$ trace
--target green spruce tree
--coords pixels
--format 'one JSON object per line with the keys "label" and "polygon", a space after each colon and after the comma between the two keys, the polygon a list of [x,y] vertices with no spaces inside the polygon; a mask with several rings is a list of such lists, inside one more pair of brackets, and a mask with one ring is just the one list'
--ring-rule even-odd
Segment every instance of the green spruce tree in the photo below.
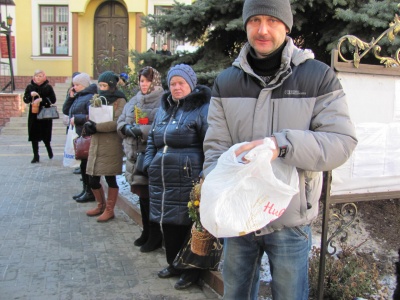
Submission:
{"label": "green spruce tree", "polygon": [[[175,2],[172,8],[165,10],[165,15],[148,15],[143,18],[143,25],[153,34],[167,32],[175,39],[197,44],[201,48],[195,53],[168,57],[147,53],[130,52],[132,59],[136,66],[151,65],[160,71],[164,78],[169,68],[178,63],[186,63],[191,65],[198,75],[200,83],[211,86],[216,75],[223,69],[230,65],[237,56],[241,46],[247,41],[241,17],[243,0],[198,0],[189,5],[185,5]],[[391,0],[376,1],[370,0],[291,0],[294,17],[294,25],[290,35],[299,47],[313,50],[317,59],[329,64],[331,59],[331,50],[335,48],[340,37],[350,34],[358,37],[368,43],[375,39],[389,27],[399,9],[399,2]],[[385,38],[381,40],[384,46],[388,47],[385,54],[393,56],[398,46],[400,38],[396,39],[393,45],[389,45],[389,41]],[[344,52],[353,51],[353,47],[346,45]],[[373,60],[370,55],[370,63],[380,63]]]}

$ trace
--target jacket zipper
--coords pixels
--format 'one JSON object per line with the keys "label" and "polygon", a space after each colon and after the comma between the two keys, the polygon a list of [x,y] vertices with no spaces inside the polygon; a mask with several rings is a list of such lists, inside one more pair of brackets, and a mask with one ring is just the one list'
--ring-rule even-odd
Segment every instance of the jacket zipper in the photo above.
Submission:
{"label": "jacket zipper", "polygon": [[272,135],[274,131],[273,129],[274,127],[274,116],[275,104],[273,100],[272,103],[272,107],[271,120],[270,135]]}
{"label": "jacket zipper", "polygon": [[163,191],[162,196],[161,211],[160,226],[162,231],[162,226],[164,214],[165,193],[165,187],[164,168],[164,162],[165,154],[166,154],[168,150],[168,146],[166,142],[166,136],[167,130],[173,119],[177,108],[176,108],[174,112],[172,114],[165,129],[163,136],[164,146],[162,154],[161,167],[161,172]]}

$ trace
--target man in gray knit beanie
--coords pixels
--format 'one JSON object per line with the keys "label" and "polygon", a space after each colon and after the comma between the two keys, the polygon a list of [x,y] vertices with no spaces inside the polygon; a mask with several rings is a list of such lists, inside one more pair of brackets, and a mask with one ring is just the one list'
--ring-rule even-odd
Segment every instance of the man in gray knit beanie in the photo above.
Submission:
{"label": "man in gray knit beanie", "polygon": [[246,30],[246,24],[249,18],[256,15],[266,15],[274,17],[280,20],[285,24],[288,29],[289,34],[291,30],[293,25],[293,16],[289,0],[246,0],[244,4],[242,14],[244,27]]}
{"label": "man in gray knit beanie", "polygon": [[[346,96],[334,71],[326,64],[316,61],[311,50],[298,48],[289,34],[293,26],[293,17],[289,0],[245,0],[242,13],[247,39],[238,56],[230,67],[220,73],[215,79],[208,114],[208,129],[203,143],[204,155],[203,173],[205,177],[203,187],[208,189],[207,182],[213,180],[212,172],[218,168],[220,157],[235,145],[236,161],[245,164],[257,163],[251,160],[253,149],[266,143],[273,145],[269,150],[272,166],[279,168],[280,163],[294,170],[299,179],[298,192],[289,198],[289,205],[281,210],[276,208],[274,192],[267,196],[264,204],[255,188],[242,195],[231,194],[228,198],[233,204],[235,200],[245,203],[239,210],[245,221],[263,220],[252,228],[245,226],[238,227],[236,233],[223,235],[224,228],[233,228],[229,218],[233,215],[234,206],[217,215],[209,214],[202,224],[206,229],[224,239],[224,262],[222,271],[224,286],[223,300],[243,299],[254,300],[258,299],[262,255],[267,254],[272,279],[270,286],[273,300],[307,300],[309,293],[308,270],[309,254],[312,242],[311,224],[318,217],[323,171],[337,168],[349,158],[357,143],[355,129],[349,114]],[[250,176],[251,165],[248,173],[241,176],[241,181]],[[275,215],[272,221],[265,220],[268,215]],[[225,195],[223,185],[217,194]],[[220,231],[212,232],[216,223]],[[266,171],[267,165],[262,165],[260,171]],[[205,199],[202,208],[208,206]],[[262,184],[260,188],[268,194]],[[220,201],[217,197],[209,201]]]}

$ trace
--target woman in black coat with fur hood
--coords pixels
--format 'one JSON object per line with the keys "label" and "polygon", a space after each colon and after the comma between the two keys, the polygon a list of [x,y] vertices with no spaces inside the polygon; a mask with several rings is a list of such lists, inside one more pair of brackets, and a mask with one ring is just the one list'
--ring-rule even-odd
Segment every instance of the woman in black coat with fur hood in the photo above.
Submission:
{"label": "woman in black coat with fur hood", "polygon": [[189,65],[180,64],[173,67],[168,71],[167,80],[170,91],[163,95],[161,99],[161,104],[149,133],[144,164],[144,168],[149,176],[150,210],[150,220],[160,224],[165,248],[168,267],[158,273],[159,278],[167,278],[175,276],[181,276],[175,285],[175,289],[184,289],[196,282],[200,274],[200,269],[189,269],[181,270],[173,267],[173,262],[180,249],[184,246],[185,239],[190,233],[192,222],[189,217],[187,205],[190,199],[190,192],[193,187],[193,183],[198,180],[204,160],[203,142],[208,126],[207,121],[208,109],[212,90],[205,86],[197,85],[197,76]]}

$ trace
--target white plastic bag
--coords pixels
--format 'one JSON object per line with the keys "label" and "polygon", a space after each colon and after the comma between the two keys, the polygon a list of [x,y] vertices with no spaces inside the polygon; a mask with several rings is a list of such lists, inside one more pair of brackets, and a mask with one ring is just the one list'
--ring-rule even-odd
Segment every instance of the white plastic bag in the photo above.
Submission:
{"label": "white plastic bag", "polygon": [[245,164],[238,161],[235,153],[236,149],[247,142],[234,145],[227,151],[221,155],[214,170],[209,173],[202,184],[201,195],[200,215],[202,224],[214,237],[230,237],[244,235],[262,228],[283,214],[293,197],[298,191],[299,180],[296,168],[283,163],[281,159],[275,159],[271,164],[272,150],[275,146],[271,138],[266,138],[263,145],[257,146],[244,156],[249,162]]}
{"label": "white plastic bag", "polygon": [[68,131],[64,150],[63,165],[65,167],[77,168],[80,164],[80,161],[75,159],[75,152],[73,144],[73,140],[79,135],[76,133],[75,126],[70,125]]}
{"label": "white plastic bag", "polygon": [[69,126],[70,123],[69,116],[64,114],[63,117],[63,123],[65,126]]}
{"label": "white plastic bag", "polygon": [[[101,123],[113,121],[113,105],[105,105],[101,104],[101,106],[89,106],[89,120],[93,121],[96,123]],[[103,97],[101,95],[99,99],[104,98],[107,104],[107,100]]]}

